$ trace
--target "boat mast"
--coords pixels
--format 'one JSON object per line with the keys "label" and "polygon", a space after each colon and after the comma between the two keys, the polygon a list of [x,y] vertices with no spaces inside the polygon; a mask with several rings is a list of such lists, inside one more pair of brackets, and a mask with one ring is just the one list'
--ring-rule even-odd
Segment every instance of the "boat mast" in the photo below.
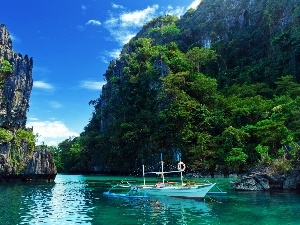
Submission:
{"label": "boat mast", "polygon": [[[180,170],[181,172],[180,171],[181,179],[181,184],[183,187],[183,181],[182,170]],[[181,164],[181,160],[180,158],[180,162]]]}
{"label": "boat mast", "polygon": [[162,153],[161,154],[161,165],[162,173],[161,174],[163,181],[162,183],[164,184],[164,168],[163,164]]}
{"label": "boat mast", "polygon": [[143,175],[144,183],[144,187],[145,185],[145,172],[144,163],[142,166]]}
{"label": "boat mast", "polygon": [[181,176],[181,184],[183,187],[183,180],[182,171],[180,172]]}

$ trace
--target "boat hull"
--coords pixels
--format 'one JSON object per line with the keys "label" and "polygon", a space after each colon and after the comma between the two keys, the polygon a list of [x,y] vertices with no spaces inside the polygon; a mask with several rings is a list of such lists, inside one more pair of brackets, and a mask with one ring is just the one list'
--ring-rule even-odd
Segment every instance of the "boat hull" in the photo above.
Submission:
{"label": "boat hull", "polygon": [[186,186],[171,186],[159,187],[155,186],[151,188],[140,187],[142,188],[138,189],[141,191],[145,191],[147,195],[162,196],[176,197],[187,198],[204,198],[205,196],[209,191],[215,184],[213,183],[211,184],[200,185]]}
{"label": "boat hull", "polygon": [[126,194],[124,193],[114,193],[107,191],[109,192],[103,192],[104,197],[105,196],[119,198],[148,198],[148,196],[144,195],[131,195],[127,193]]}

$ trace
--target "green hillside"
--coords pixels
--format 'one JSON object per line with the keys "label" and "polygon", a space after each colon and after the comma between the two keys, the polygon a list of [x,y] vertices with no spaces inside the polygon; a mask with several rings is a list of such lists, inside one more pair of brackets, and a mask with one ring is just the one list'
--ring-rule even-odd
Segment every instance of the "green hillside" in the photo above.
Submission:
{"label": "green hillside", "polygon": [[111,62],[104,75],[107,81],[99,98],[90,102],[95,107],[94,112],[83,133],[78,138],[66,140],[59,144],[57,154],[58,170],[66,172],[87,172],[132,173],[141,167],[142,163],[153,165],[158,162],[160,153],[163,153],[164,161],[173,165],[180,157],[188,166],[188,170],[214,174],[219,172],[226,175],[231,172],[241,172],[257,164],[263,163],[274,164],[279,171],[286,171],[296,166],[299,160],[300,120],[300,34],[300,2],[295,0],[262,0],[258,1],[248,0],[203,0],[197,10],[190,10],[180,19],[170,16],[159,17],[144,25],[142,29],[129,43],[125,45],[119,58]]}

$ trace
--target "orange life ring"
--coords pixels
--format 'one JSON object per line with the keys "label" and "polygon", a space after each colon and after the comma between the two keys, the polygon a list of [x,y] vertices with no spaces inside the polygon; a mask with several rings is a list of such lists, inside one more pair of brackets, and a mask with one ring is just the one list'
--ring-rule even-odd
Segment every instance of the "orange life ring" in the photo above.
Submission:
{"label": "orange life ring", "polygon": [[186,166],[185,165],[184,163],[180,161],[178,164],[178,170],[181,171],[185,171]]}

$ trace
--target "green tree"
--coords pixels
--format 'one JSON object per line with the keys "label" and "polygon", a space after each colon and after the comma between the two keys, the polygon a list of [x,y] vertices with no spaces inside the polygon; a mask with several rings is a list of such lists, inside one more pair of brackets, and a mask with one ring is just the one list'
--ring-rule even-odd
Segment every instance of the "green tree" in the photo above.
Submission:
{"label": "green tree", "polygon": [[241,168],[242,165],[245,164],[248,157],[247,154],[244,153],[242,148],[232,148],[225,159],[225,161],[229,168],[233,170],[234,171],[240,172]]}
{"label": "green tree", "polygon": [[300,95],[300,85],[294,81],[294,77],[290,76],[283,76],[277,79],[276,83],[275,81],[276,87],[275,92],[278,96],[283,95],[288,95],[294,98]]}
{"label": "green tree", "polygon": [[260,144],[259,145],[258,144],[256,148],[255,148],[258,153],[259,153],[261,157],[260,162],[264,164],[266,164],[270,163],[271,159],[268,153],[269,149],[269,147],[268,146],[264,146]]}
{"label": "green tree", "polygon": [[3,77],[5,74],[9,74],[13,72],[12,66],[10,62],[6,60],[3,60],[1,61],[0,74],[2,74]]}
{"label": "green tree", "polygon": [[60,166],[61,171],[58,172],[62,172],[68,173],[75,172],[82,172],[77,170],[80,158],[80,154],[77,153],[80,151],[76,151],[79,149],[77,149],[72,146],[77,144],[76,143],[77,138],[69,138],[58,144],[58,151],[59,155],[58,158],[60,158],[61,162],[61,168]]}
{"label": "green tree", "polygon": [[208,48],[203,48],[195,47],[191,49],[185,54],[185,55],[189,62],[191,63],[193,70],[199,73],[201,71],[201,67],[205,65],[209,62],[215,61],[217,57],[217,53],[215,51]]}
{"label": "green tree", "polygon": [[6,60],[2,60],[0,63],[0,84],[2,84],[3,86],[4,82],[4,81],[7,75],[11,74],[13,71],[12,66],[10,62]]}

